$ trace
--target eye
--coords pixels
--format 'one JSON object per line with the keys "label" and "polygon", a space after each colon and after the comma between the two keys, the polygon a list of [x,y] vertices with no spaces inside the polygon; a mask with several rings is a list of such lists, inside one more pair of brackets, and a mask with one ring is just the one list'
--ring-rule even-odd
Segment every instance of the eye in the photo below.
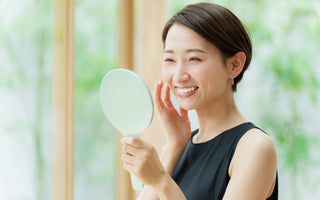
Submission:
{"label": "eye", "polygon": [[164,61],[167,62],[173,62],[175,61],[171,58],[165,58]]}
{"label": "eye", "polygon": [[188,60],[191,61],[201,61],[201,59],[197,57],[192,57]]}

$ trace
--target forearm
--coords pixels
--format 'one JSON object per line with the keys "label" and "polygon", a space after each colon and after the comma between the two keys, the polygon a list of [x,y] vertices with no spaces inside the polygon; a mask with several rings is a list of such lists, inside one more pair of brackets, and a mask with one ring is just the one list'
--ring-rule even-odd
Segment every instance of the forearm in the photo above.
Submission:
{"label": "forearm", "polygon": [[174,146],[165,145],[163,148],[160,160],[161,160],[162,163],[167,172],[170,176],[172,175],[176,166],[184,150],[184,147],[172,147]]}
{"label": "forearm", "polygon": [[158,199],[165,200],[186,200],[186,198],[183,193],[179,187],[171,177],[171,176],[167,174],[163,180],[156,186],[152,187],[148,186],[144,186],[144,188],[137,199],[138,200],[160,200]]}
{"label": "forearm", "polygon": [[[161,155],[161,161],[169,176],[170,175],[171,176],[172,175],[176,165],[184,149],[183,147],[179,148],[175,147],[171,147],[166,145],[165,147],[164,145]],[[149,186],[144,186],[137,200],[159,200],[158,196],[153,188]]]}
{"label": "forearm", "polygon": [[153,189],[152,187],[145,185],[143,188],[143,189],[139,195],[137,199],[138,200],[159,200],[158,196],[157,195]]}
{"label": "forearm", "polygon": [[186,200],[186,198],[181,190],[174,180],[172,179],[170,175],[167,174],[161,182],[156,186],[154,188],[155,193],[158,195],[161,200]]}

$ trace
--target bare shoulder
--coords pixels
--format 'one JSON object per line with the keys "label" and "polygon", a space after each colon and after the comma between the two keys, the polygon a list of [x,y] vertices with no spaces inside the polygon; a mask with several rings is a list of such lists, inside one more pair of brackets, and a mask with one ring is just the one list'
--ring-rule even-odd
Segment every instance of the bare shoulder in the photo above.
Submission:
{"label": "bare shoulder", "polygon": [[245,150],[254,150],[252,149],[259,151],[275,151],[275,146],[273,141],[271,137],[259,129],[255,128],[253,129],[251,129],[244,134],[240,140],[238,144],[238,147]]}
{"label": "bare shoulder", "polygon": [[271,195],[275,187],[277,168],[277,159],[275,146],[272,138],[265,133],[258,129],[251,129],[243,135],[239,141],[229,167],[229,174],[231,178],[227,188],[226,194],[224,199],[265,199]]}
{"label": "bare shoulder", "polygon": [[276,150],[275,145],[271,137],[259,129],[251,129],[244,134],[240,140],[236,148],[234,156],[230,165],[229,173],[232,173],[232,168],[243,165],[247,165],[250,163],[251,167],[273,168],[272,171],[276,170],[277,165],[277,161]]}

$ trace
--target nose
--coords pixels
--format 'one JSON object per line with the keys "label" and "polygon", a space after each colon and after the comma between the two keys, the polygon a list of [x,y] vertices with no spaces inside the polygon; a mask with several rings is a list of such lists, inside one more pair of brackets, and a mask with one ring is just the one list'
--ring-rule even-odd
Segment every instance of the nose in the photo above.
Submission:
{"label": "nose", "polygon": [[180,63],[181,64],[178,64],[174,73],[173,77],[173,81],[176,83],[188,81],[190,78],[190,76],[186,69],[184,65]]}

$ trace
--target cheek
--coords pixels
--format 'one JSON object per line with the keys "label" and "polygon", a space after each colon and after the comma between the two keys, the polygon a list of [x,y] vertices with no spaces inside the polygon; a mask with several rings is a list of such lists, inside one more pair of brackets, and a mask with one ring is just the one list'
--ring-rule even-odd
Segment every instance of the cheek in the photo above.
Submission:
{"label": "cheek", "polygon": [[199,80],[206,82],[208,82],[212,81],[215,75],[215,73],[213,69],[212,70],[212,66],[199,66],[195,68],[192,71],[193,77],[194,77]]}
{"label": "cheek", "polygon": [[202,80],[205,85],[205,87],[209,87],[206,89],[213,90],[220,90],[217,88],[219,88],[223,87],[226,82],[226,74],[224,70],[219,66],[210,65],[210,66],[203,67],[201,71],[200,69],[197,73],[197,77]]}
{"label": "cheek", "polygon": [[170,67],[163,65],[162,70],[162,74],[164,81],[168,83],[169,84],[171,83],[171,79],[172,79],[174,73],[172,69]]}

